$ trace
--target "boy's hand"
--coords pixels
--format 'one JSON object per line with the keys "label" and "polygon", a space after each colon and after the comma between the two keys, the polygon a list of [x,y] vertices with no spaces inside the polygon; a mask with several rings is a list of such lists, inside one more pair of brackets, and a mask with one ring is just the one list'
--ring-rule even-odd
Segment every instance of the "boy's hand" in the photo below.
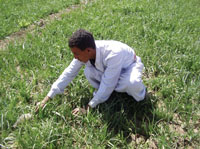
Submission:
{"label": "boy's hand", "polygon": [[44,107],[47,102],[50,98],[51,97],[46,96],[41,102],[37,103],[35,111],[36,114],[39,110],[39,109]]}
{"label": "boy's hand", "polygon": [[72,112],[73,115],[77,116],[79,114],[86,114],[89,110],[90,108],[87,104],[87,106],[83,108],[79,108],[79,107],[74,109]]}

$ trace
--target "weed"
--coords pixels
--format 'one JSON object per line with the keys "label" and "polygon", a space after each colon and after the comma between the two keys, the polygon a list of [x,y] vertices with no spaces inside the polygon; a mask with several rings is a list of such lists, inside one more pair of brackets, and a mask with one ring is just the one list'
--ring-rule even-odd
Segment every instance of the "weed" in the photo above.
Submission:
{"label": "weed", "polygon": [[[200,8],[198,0],[181,0],[173,1],[151,0],[147,1],[127,0],[123,1],[113,0],[96,0],[81,8],[68,14],[62,15],[62,20],[56,20],[50,24],[43,30],[39,29],[33,34],[28,35],[26,39],[22,42],[17,42],[9,45],[7,51],[0,54],[0,111],[1,115],[0,132],[1,136],[0,141],[3,146],[9,147],[8,138],[10,137],[14,140],[13,144],[20,148],[103,148],[188,148],[198,148],[199,144],[199,115],[200,111],[199,102],[200,96],[199,92],[200,84],[200,80],[199,73],[200,69],[199,44]],[[85,78],[82,69],[79,74],[67,88],[64,94],[57,96],[51,101],[47,105],[44,111],[40,111],[34,119],[21,124],[16,129],[12,130],[12,126],[20,115],[33,111],[35,102],[40,101],[46,96],[52,84],[69,64],[73,57],[67,45],[67,39],[73,32],[79,28],[83,28],[92,32],[96,39],[112,39],[121,41],[126,43],[135,49],[137,55],[141,57],[145,67],[143,80],[148,89],[149,97],[147,100],[137,103],[132,98],[125,94],[113,93],[109,100],[90,111],[87,115],[73,116],[71,112],[74,108],[85,105],[92,97],[93,90]]]}

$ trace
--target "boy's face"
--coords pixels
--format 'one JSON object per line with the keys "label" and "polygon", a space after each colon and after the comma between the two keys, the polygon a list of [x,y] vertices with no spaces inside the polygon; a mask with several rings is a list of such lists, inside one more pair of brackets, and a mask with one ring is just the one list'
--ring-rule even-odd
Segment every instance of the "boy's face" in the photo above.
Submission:
{"label": "boy's face", "polygon": [[89,59],[89,51],[86,49],[83,51],[76,47],[72,47],[74,48],[71,48],[71,50],[73,54],[75,59],[77,59],[82,62],[86,63]]}

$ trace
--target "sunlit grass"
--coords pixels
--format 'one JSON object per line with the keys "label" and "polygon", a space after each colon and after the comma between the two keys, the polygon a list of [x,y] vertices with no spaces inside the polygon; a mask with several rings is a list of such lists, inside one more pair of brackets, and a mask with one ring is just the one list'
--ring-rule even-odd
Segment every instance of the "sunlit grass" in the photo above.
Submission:
{"label": "sunlit grass", "polygon": [[[160,148],[164,148],[190,147],[195,148],[199,146],[199,117],[200,111],[199,102],[200,97],[199,93],[200,83],[200,60],[199,53],[200,45],[199,30],[200,23],[199,19],[200,13],[198,0],[158,1],[151,0],[134,1],[128,0],[124,1],[110,0],[108,1],[98,0],[95,2],[91,2],[86,6],[62,16],[62,20],[53,22],[46,26],[44,30],[38,28],[34,35],[29,34],[23,43],[10,44],[6,52],[1,53],[0,58],[0,86],[1,136],[0,141],[4,146],[9,145],[6,139],[10,134],[14,134],[14,142],[20,148],[69,148],[73,147],[88,148],[147,148],[154,146]],[[32,120],[21,123],[17,129],[10,128],[21,114],[33,112],[35,103],[43,99],[48,92],[52,84],[69,64],[73,57],[67,45],[67,39],[77,28],[83,28],[93,32],[95,39],[112,39],[121,41],[126,43],[134,48],[138,56],[142,58],[145,68],[143,80],[148,89],[150,96],[148,100],[138,103],[125,94],[113,93],[111,97],[106,103],[102,104],[88,113],[88,115],[73,116],[71,112],[74,108],[85,105],[92,97],[93,90],[85,78],[82,70],[76,78],[69,86],[66,90],[64,95],[59,95],[49,102],[44,111],[40,111]]]}
{"label": "sunlit grass", "polygon": [[28,0],[30,1],[22,0],[0,0],[0,39],[2,39],[14,32],[19,31],[19,29],[24,28],[25,28],[41,18],[57,12],[62,9],[67,7],[73,4],[77,4],[81,1],[77,0],[41,0],[43,1],[37,0]]}

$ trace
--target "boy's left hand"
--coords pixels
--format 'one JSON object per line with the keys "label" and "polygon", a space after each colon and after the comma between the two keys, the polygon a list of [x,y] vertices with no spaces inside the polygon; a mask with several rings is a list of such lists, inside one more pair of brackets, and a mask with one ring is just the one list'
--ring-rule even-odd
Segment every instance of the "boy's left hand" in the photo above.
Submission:
{"label": "boy's left hand", "polygon": [[87,105],[86,107],[82,108],[79,107],[74,109],[72,112],[72,114],[76,116],[80,114],[85,114],[89,111],[90,107]]}

